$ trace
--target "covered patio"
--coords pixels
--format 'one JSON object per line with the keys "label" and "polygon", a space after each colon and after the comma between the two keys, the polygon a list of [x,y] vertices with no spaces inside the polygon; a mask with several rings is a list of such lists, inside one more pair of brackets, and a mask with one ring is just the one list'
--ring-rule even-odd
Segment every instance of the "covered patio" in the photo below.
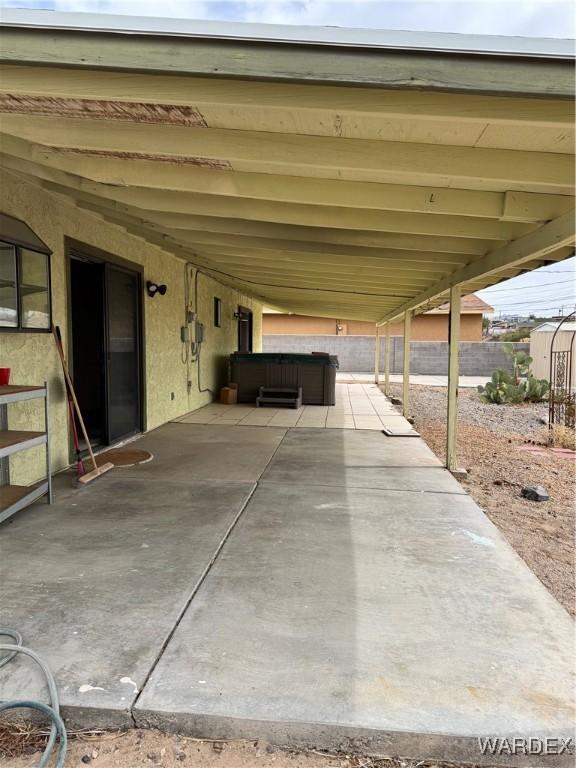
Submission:
{"label": "covered patio", "polygon": [[[301,314],[368,320],[378,323],[386,337],[392,320],[404,318],[405,352],[409,350],[411,317],[449,301],[451,306],[447,464],[453,470],[457,464],[455,445],[460,296],[574,253],[573,54],[569,41],[475,37],[361,30],[291,28],[8,10],[3,14],[3,73],[0,88],[3,169],[68,203],[175,255],[202,272],[272,307]],[[409,416],[409,354],[405,354],[403,410]],[[383,364],[386,388],[390,363],[385,352]],[[375,377],[381,369],[377,342]]]}
{"label": "covered patio", "polygon": [[[574,253],[574,199],[573,52],[568,41],[408,34],[397,32],[289,28],[6,10],[2,22],[5,41],[1,55],[2,167],[7,171],[175,255],[214,278],[283,311],[375,321],[388,339],[391,320],[404,318],[404,416],[409,415],[409,352],[411,317],[449,301],[451,306],[447,465],[455,470],[460,297]],[[380,344],[376,342],[375,378],[380,378]],[[383,375],[388,392],[389,367],[387,343]]]}
{"label": "covered patio", "polygon": [[[137,446],[155,454],[147,465],[115,469],[81,491],[71,488],[70,472],[55,476],[55,505],[36,504],[7,520],[0,533],[2,617],[48,662],[58,680],[63,712],[70,724],[106,727],[155,726],[203,737],[265,739],[284,745],[532,766],[530,754],[481,755],[478,737],[569,739],[573,731],[573,623],[455,479],[459,296],[573,254],[575,235],[573,185],[573,58],[562,42],[440,37],[364,31],[278,29],[6,10],[3,15],[0,83],[2,207],[51,242],[54,316],[70,336],[66,241],[85,241],[87,258],[103,250],[139,268],[135,285],[164,283],[164,294],[142,296],[142,409]],[[388,353],[375,361],[375,384],[342,382],[339,411],[304,411],[292,425],[284,413],[223,418],[201,365],[201,345],[217,370],[235,349],[235,322],[264,304],[292,312],[377,322],[386,338],[392,320],[404,318],[403,414],[374,385],[390,383]],[[387,418],[405,429],[410,412],[409,353],[411,318],[448,300],[451,304],[447,469],[418,436],[384,436]],[[54,470],[64,469],[72,459],[62,378],[49,335],[21,336],[22,327],[6,343],[9,361],[23,380],[49,379],[56,427]],[[0,699],[42,698],[41,680],[29,666],[13,663],[0,670]],[[210,315],[226,288],[226,335]],[[571,755],[548,755],[547,764],[570,765]],[[19,467],[31,483],[35,466]]]}

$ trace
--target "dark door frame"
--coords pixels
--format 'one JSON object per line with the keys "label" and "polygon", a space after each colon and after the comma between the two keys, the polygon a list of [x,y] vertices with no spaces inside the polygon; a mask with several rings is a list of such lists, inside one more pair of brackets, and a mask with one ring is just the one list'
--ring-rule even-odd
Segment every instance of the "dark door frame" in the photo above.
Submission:
{"label": "dark door frame", "polygon": [[[238,351],[246,351],[240,349],[241,345],[241,323],[248,322],[249,346],[248,352],[253,352],[253,311],[249,308],[239,305],[237,313],[238,321],[238,335],[237,341]],[[246,319],[243,319],[244,315]]]}
{"label": "dark door frame", "polygon": [[[139,432],[145,432],[147,424],[145,349],[144,345],[145,333],[145,323],[143,302],[144,268],[140,265],[72,238],[65,237],[64,241],[66,265],[67,320],[67,361],[69,369],[73,373],[73,343],[71,272],[71,263],[74,258],[104,265],[107,263],[137,275],[138,283],[137,309],[138,321],[138,350],[139,412]],[[71,430],[69,428],[69,445],[70,461],[74,461],[74,453]],[[106,422],[110,415],[106,412]],[[105,312],[105,321],[107,324],[107,317]],[[104,344],[108,343],[105,337]],[[106,375],[106,387],[108,377]],[[106,394],[106,404],[108,399]]]}
{"label": "dark door frame", "polygon": [[136,336],[136,363],[137,397],[136,409],[137,417],[137,424],[135,429],[116,437],[112,437],[113,426],[111,422],[111,412],[107,406],[105,414],[106,420],[106,434],[110,444],[118,443],[142,432],[142,346],[141,342],[142,288],[142,283],[139,272],[109,261],[104,263],[104,311],[106,366],[105,374],[106,378],[106,391],[109,396],[111,392],[110,383],[112,374],[110,350],[108,346],[110,339],[110,330],[111,306],[108,292],[110,272],[123,273],[136,279],[136,302],[135,306]]}

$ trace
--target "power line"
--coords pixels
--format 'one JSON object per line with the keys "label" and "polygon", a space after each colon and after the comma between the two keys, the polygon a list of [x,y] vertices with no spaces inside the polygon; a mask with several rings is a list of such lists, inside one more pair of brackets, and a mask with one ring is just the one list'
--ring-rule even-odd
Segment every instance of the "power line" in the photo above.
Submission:
{"label": "power line", "polygon": [[[550,307],[541,307],[537,308],[534,312],[529,313],[535,315],[542,312],[559,312],[565,309],[572,311],[572,306],[576,310],[576,305],[566,303],[558,302],[560,303]],[[519,310],[512,312],[506,309],[499,309],[497,314],[507,313],[505,314],[519,315],[526,316],[526,311]]]}
{"label": "power line", "polygon": [[521,315],[528,315],[549,310],[556,310],[560,307],[576,307],[572,302],[560,301],[558,302],[547,306],[525,307],[502,307],[495,309],[495,313],[500,313],[504,312]]}
{"label": "power line", "polygon": [[516,307],[525,306],[529,304],[540,304],[549,303],[553,301],[566,301],[570,304],[573,304],[576,300],[573,293],[569,293],[567,294],[561,294],[557,296],[543,296],[538,299],[526,299],[523,301],[501,301],[499,305],[507,307]]}
{"label": "power line", "polygon": [[576,275],[576,265],[575,269],[567,270],[552,270],[542,267],[535,270],[531,270],[530,272],[524,272],[511,278],[507,278],[507,280],[511,280],[520,277],[524,276],[526,274],[534,274],[536,273],[544,275],[569,274]]}
{"label": "power line", "polygon": [[499,304],[512,305],[517,305],[555,301],[562,299],[568,301],[572,300],[576,301],[576,296],[572,293],[559,293],[550,295],[525,299],[518,301],[513,301],[503,298],[499,300]]}
{"label": "power line", "polygon": [[569,280],[555,281],[539,285],[523,286],[507,288],[487,288],[482,290],[495,292],[508,291],[527,290],[529,289],[534,290],[538,290],[545,287],[550,286],[561,285],[570,283],[571,284],[576,284],[576,272],[575,275],[575,280]]}

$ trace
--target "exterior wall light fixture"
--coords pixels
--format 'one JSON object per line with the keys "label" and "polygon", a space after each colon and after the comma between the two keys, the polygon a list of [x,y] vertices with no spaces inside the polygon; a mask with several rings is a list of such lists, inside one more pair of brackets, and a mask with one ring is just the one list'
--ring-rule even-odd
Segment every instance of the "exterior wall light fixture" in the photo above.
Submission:
{"label": "exterior wall light fixture", "polygon": [[164,284],[158,284],[152,281],[146,281],[146,289],[149,297],[153,298],[156,294],[165,295],[168,287]]}

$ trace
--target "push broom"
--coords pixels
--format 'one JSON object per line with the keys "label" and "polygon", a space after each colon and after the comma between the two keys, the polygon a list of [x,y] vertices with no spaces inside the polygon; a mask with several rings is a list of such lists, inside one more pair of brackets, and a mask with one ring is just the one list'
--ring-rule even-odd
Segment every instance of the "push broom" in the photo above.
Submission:
{"label": "push broom", "polygon": [[[68,386],[66,386],[66,391],[70,422],[72,430],[73,441],[76,461],[77,479],[85,474],[85,470],[81,454],[78,435],[74,405],[72,399]],[[64,353],[61,338],[55,337],[58,351],[64,356]]]}
{"label": "push broom", "polygon": [[68,370],[64,355],[60,330],[58,326],[52,326],[53,335],[55,337],[57,350],[61,361],[68,394],[74,405],[77,416],[93,467],[93,470],[84,474],[78,478],[78,482],[85,484],[89,483],[110,470],[115,466],[111,463],[106,463],[99,467],[96,461],[81,413],[74,389]]}

